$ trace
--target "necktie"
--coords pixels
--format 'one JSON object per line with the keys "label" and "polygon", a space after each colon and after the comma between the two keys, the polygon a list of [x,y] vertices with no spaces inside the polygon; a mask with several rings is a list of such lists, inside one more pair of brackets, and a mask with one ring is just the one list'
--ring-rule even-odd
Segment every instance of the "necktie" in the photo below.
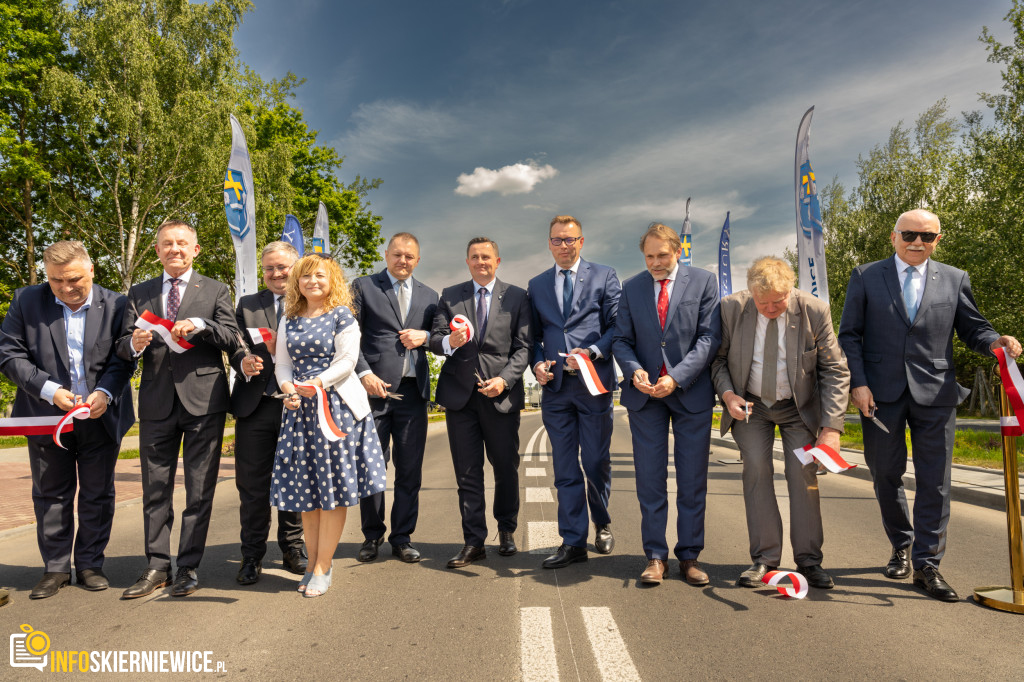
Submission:
{"label": "necktie", "polygon": [[903,288],[903,295],[909,320],[913,322],[916,316],[918,309],[918,293],[919,289],[918,270],[913,266],[908,266],[905,271],[906,275]]}
{"label": "necktie", "polygon": [[[406,325],[410,300],[408,279],[396,282],[397,292],[397,296],[399,304],[401,320],[402,325]],[[403,376],[414,376],[411,369],[412,350],[407,349],[404,354],[403,371]]]}
{"label": "necktie", "polygon": [[[664,330],[667,318],[667,314],[669,302],[668,287],[669,281],[667,278],[660,281],[661,288],[659,294],[657,304],[657,309],[659,320],[662,330]],[[664,362],[659,372],[659,377],[667,376],[667,369]]]}
{"label": "necktie", "polygon": [[[284,298],[283,296],[275,298],[276,320],[275,331],[280,330],[284,309]],[[264,393],[268,396],[273,396],[279,389],[275,374],[271,371]],[[283,337],[278,337],[278,341],[284,343]]]}
{"label": "necktie", "polygon": [[563,318],[567,320],[570,314],[572,305],[573,289],[572,270],[561,270],[564,280],[563,284],[562,297]]}
{"label": "necktie", "polygon": [[771,407],[776,401],[776,383],[778,368],[778,328],[777,317],[769,320],[765,334],[762,367],[761,402],[767,407]]}
{"label": "necktie", "polygon": [[166,302],[166,318],[172,322],[176,321],[177,314],[180,304],[180,297],[178,285],[181,280],[177,278],[171,278],[169,281],[170,287]]}
{"label": "necktie", "polygon": [[275,330],[280,328],[281,319],[282,319],[284,310],[284,306],[283,297],[281,297],[276,300],[276,325]]}
{"label": "necktie", "polygon": [[483,340],[486,330],[488,311],[486,299],[487,288],[481,286],[478,291],[478,301],[476,314],[478,330],[478,340]]}

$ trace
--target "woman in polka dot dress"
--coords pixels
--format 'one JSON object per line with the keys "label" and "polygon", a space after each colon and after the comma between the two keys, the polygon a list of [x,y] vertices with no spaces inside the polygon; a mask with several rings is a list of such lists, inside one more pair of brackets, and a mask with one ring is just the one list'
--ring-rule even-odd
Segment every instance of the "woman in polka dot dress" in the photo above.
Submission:
{"label": "woman in polka dot dress", "polygon": [[[298,591],[311,598],[324,594],[330,586],[332,559],[343,530],[348,507],[357,505],[360,499],[384,490],[386,466],[365,391],[354,371],[359,352],[360,332],[351,310],[351,294],[339,265],[329,258],[316,254],[299,259],[290,273],[285,296],[285,317],[276,351],[276,376],[285,398],[285,409],[275,460],[270,501],[281,510],[301,512],[309,562]],[[333,422],[347,436],[331,442],[323,433],[318,411],[318,388],[325,389]]]}

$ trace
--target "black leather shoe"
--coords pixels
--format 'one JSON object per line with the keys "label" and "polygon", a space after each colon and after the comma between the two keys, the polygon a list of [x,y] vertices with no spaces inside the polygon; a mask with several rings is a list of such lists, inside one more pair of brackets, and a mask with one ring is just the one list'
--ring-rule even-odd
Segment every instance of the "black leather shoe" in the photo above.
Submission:
{"label": "black leather shoe", "polygon": [[901,549],[893,548],[891,557],[883,573],[890,579],[903,579],[909,576],[911,571],[910,559],[906,548]]}
{"label": "black leather shoe", "polygon": [[198,578],[195,569],[184,567],[178,567],[170,593],[172,597],[183,597],[194,593],[198,587]]}
{"label": "black leather shoe", "polygon": [[778,567],[772,567],[762,563],[755,563],[749,568],[743,572],[737,581],[737,585],[748,588],[755,588],[763,585],[762,578],[769,572],[774,570]]}
{"label": "black leather shoe", "polygon": [[957,594],[945,581],[937,568],[930,566],[924,566],[923,568],[914,571],[913,580],[914,585],[923,589],[932,597],[941,601],[950,602],[956,602],[960,600]]}
{"label": "black leather shoe", "polygon": [[304,552],[301,546],[292,546],[283,554],[282,562],[286,570],[294,574],[303,575],[307,571],[308,563],[307,557]]}
{"label": "black leather shoe", "polygon": [[810,586],[819,589],[830,589],[834,587],[834,582],[827,572],[822,569],[820,565],[812,565],[804,567],[798,567],[797,572],[804,576],[807,580]]}
{"label": "black leather shoe", "polygon": [[614,547],[615,541],[610,528],[610,523],[603,525],[595,525],[595,550],[600,554],[610,554]]}
{"label": "black leather shoe", "polygon": [[477,560],[482,560],[486,558],[486,552],[484,548],[469,545],[465,545],[458,554],[447,562],[447,568],[460,568],[468,565]]}
{"label": "black leather shoe", "polygon": [[392,546],[392,554],[397,557],[402,561],[406,563],[415,563],[420,561],[421,557],[420,552],[409,543],[403,543],[396,546]]}
{"label": "black leather shoe", "polygon": [[499,545],[498,554],[502,556],[510,556],[517,553],[517,549],[514,538],[514,532],[499,531]]}
{"label": "black leather shoe", "polygon": [[122,599],[130,599],[148,596],[158,589],[162,588],[170,584],[169,576],[166,571],[160,571],[153,569],[147,569],[136,582],[136,583],[123,592]]}
{"label": "black leather shoe", "polygon": [[256,583],[259,579],[262,570],[261,561],[252,557],[247,557],[242,560],[240,568],[237,575],[236,580],[240,585],[251,585]]}
{"label": "black leather shoe", "polygon": [[368,539],[363,542],[357,556],[357,560],[360,562],[372,562],[377,558],[379,546],[383,543],[383,537],[375,539]]}
{"label": "black leather shoe", "polygon": [[40,581],[35,585],[30,594],[30,599],[42,599],[54,596],[62,588],[70,583],[70,573],[46,572]]}
{"label": "black leather shoe", "polygon": [[109,588],[109,582],[107,578],[103,573],[101,569],[83,569],[76,571],[76,581],[78,585],[87,590],[92,591],[101,591]]}
{"label": "black leather shoe", "polygon": [[576,562],[583,562],[588,561],[588,553],[586,547],[578,547],[562,544],[554,555],[547,557],[542,563],[543,568],[553,569],[562,568]]}

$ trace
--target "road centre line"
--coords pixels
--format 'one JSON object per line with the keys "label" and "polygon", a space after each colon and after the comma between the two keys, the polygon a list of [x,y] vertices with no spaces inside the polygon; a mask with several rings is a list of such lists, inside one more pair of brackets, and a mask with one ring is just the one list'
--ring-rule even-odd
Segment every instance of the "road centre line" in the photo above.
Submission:
{"label": "road centre line", "polygon": [[582,616],[601,677],[604,682],[637,682],[641,679],[634,665],[609,608],[605,607],[581,607]]}
{"label": "road centre line", "polygon": [[521,671],[524,682],[557,682],[559,678],[550,611],[550,607],[524,607],[520,609],[521,615],[520,639],[521,643]]}

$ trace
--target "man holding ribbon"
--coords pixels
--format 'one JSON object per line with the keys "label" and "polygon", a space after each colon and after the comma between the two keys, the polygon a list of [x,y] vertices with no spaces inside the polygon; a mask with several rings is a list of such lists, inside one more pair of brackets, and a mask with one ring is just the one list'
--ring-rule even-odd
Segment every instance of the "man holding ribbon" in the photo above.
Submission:
{"label": "man holding ribbon", "polygon": [[218,472],[226,413],[230,406],[227,375],[224,368],[223,351],[232,354],[238,349],[239,335],[227,286],[193,271],[193,259],[200,251],[195,229],[186,223],[170,219],[157,229],[155,249],[164,271],[160,276],[132,286],[117,354],[126,360],[141,358],[142,375],[139,393],[140,455],[142,470],[144,527],[148,567],[135,584],[122,593],[125,599],[143,597],[170,583],[170,534],[174,522],[172,504],[179,451],[182,455],[186,496],[178,545],[177,568],[170,595],[180,597],[193,593],[198,587],[197,567],[203,557]]}
{"label": "man holding ribbon", "polygon": [[776,426],[781,434],[789,502],[791,543],[797,569],[814,588],[832,589],[834,580],[821,568],[823,532],[814,459],[804,465],[793,452],[810,444],[838,451],[849,399],[849,370],[834,334],[829,305],[794,287],[795,276],[791,265],[772,256],[756,260],[747,273],[748,289],[721,299],[722,343],[712,363],[712,378],[724,408],[720,431],[723,436],[731,429],[743,460],[742,482],[752,566],[740,575],[738,585],[749,588],[760,587],[764,576],[778,567],[782,558],[783,526],[775,494],[773,455]]}
{"label": "man holding ribbon", "polygon": [[436,400],[447,409],[446,424],[456,477],[465,545],[446,565],[450,568],[460,568],[487,557],[483,544],[487,534],[483,465],[485,454],[493,469],[495,490],[493,512],[498,528],[500,556],[516,554],[515,534],[519,508],[518,480],[520,412],[526,404],[522,376],[528,365],[531,347],[530,328],[530,306],[525,290],[498,280],[495,273],[501,261],[496,241],[480,236],[469,241],[466,261],[472,280],[442,290],[429,344],[435,354],[447,356],[437,383]]}
{"label": "man holding ribbon", "polygon": [[[544,568],[559,568],[588,559],[587,540],[590,519],[595,523],[594,548],[599,554],[610,554],[614,545],[608,508],[611,486],[610,442],[612,433],[612,395],[608,388],[614,388],[615,372],[611,350],[621,286],[613,268],[583,260],[580,255],[584,241],[580,222],[571,215],[559,215],[550,222],[548,244],[556,265],[530,280],[528,287],[534,330],[533,371],[543,388],[542,417],[551,445],[558,501],[558,523],[563,545],[541,563]],[[582,363],[576,358],[585,356]]]}
{"label": "man holding ribbon", "polygon": [[[237,374],[231,396],[231,410],[236,419],[235,462],[236,484],[239,494],[240,533],[242,560],[236,579],[242,585],[255,584],[259,579],[271,524],[270,489],[274,460],[282,418],[282,401],[274,396],[280,390],[274,374],[274,358],[279,323],[284,313],[284,296],[290,272],[299,255],[294,246],[282,241],[273,241],[264,246],[260,258],[265,289],[239,299],[235,315],[239,329],[245,334],[244,343],[230,359]],[[278,510],[277,538],[285,568],[295,574],[305,574],[307,565],[302,538],[302,522],[299,513]]]}
{"label": "man holding ribbon", "polygon": [[[419,240],[410,233],[398,233],[390,239],[385,251],[386,268],[377,274],[356,278],[352,286],[356,319],[361,331],[360,351],[356,372],[369,397],[377,432],[384,449],[385,462],[393,457],[395,473],[389,542],[394,556],[407,563],[419,562],[421,553],[410,543],[418,518],[418,503],[428,422],[427,409],[431,385],[426,346],[439,298],[434,290],[411,276],[420,260]],[[370,562],[376,558],[386,530],[384,491],[359,500],[364,541],[357,555],[359,562]]]}
{"label": "man holding ribbon", "polygon": [[632,439],[637,494],[642,514],[641,536],[648,563],[639,580],[645,584],[660,584],[669,566],[666,533],[668,510],[667,476],[669,428],[674,436],[674,460],[676,484],[677,538],[674,550],[685,582],[699,587],[710,582],[697,559],[704,546],[704,525],[712,412],[715,402],[709,367],[721,339],[719,295],[715,275],[705,270],[681,265],[682,245],[678,233],[661,223],[652,223],[639,242],[648,269],[624,282],[618,308],[613,353],[626,378],[621,384],[621,404],[627,408]]}
{"label": "man holding ribbon", "polygon": [[[950,506],[951,467],[957,405],[970,393],[956,382],[952,352],[953,331],[968,348],[987,356],[1001,346],[1014,359],[1021,353],[1021,345],[1013,336],[1000,336],[977,309],[967,273],[929,258],[941,239],[939,217],[930,211],[918,209],[901,214],[891,234],[895,256],[856,267],[851,275],[839,330],[839,343],[846,354],[851,372],[852,401],[862,414],[865,459],[872,474],[883,526],[893,549],[884,573],[891,579],[907,578],[913,566],[913,583],[938,600],[952,602],[960,599],[938,571],[945,549]],[[909,426],[915,469],[916,490],[912,524],[902,481],[908,461],[904,430]]]}
{"label": "man holding ribbon", "polygon": [[[114,354],[114,342],[120,334],[127,298],[93,283],[93,261],[80,241],[60,241],[49,246],[42,255],[48,283],[18,289],[0,328],[0,371],[18,387],[12,411],[12,429],[31,420],[40,423],[41,429],[29,431],[28,443],[38,544],[44,565],[44,575],[29,594],[32,599],[51,597],[69,583],[73,555],[78,584],[89,591],[104,590],[110,585],[102,570],[114,514],[115,498],[114,475],[121,439],[135,421],[129,383],[133,364]],[[73,431],[55,438],[54,431],[62,417],[77,406],[87,406],[87,418],[73,420]],[[74,520],[77,487],[77,534]]]}

